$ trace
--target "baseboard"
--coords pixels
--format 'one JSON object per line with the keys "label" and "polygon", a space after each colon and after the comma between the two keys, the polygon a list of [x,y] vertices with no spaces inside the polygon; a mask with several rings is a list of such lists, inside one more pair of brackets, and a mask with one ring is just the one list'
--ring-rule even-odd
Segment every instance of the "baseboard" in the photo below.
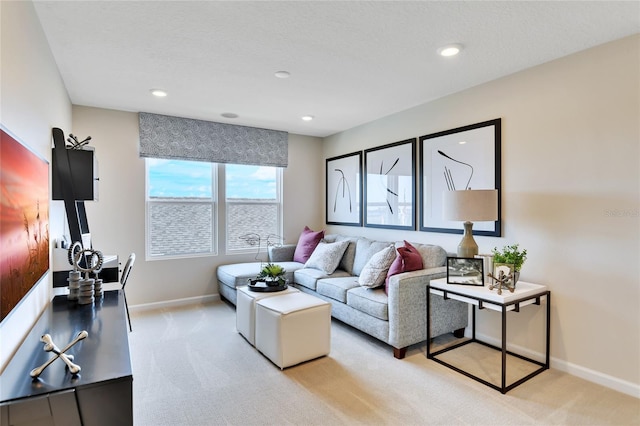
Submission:
{"label": "baseboard", "polygon": [[131,305],[129,307],[130,312],[139,312],[162,309],[168,309],[191,305],[215,302],[220,300],[220,295],[207,295],[205,296],[200,296],[159,302]]}
{"label": "baseboard", "polygon": [[[611,389],[640,399],[640,385],[611,376],[555,357],[550,357],[550,367],[555,369],[603,386]],[[543,361],[545,357],[543,353],[536,352],[518,345],[509,345],[509,349],[530,358]],[[496,338],[480,334],[476,334],[478,339],[495,346],[500,346],[501,342]]]}

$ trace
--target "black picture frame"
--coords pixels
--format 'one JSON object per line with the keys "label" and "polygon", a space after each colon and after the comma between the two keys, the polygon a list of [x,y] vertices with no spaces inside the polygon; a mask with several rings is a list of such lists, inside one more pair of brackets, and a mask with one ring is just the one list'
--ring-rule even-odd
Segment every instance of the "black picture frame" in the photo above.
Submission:
{"label": "black picture frame", "polygon": [[419,164],[420,172],[419,179],[421,188],[420,195],[420,231],[463,234],[463,222],[447,221],[442,218],[442,193],[447,190],[478,189],[498,189],[498,220],[491,222],[475,222],[473,228],[473,235],[501,237],[501,118],[494,119],[419,137],[420,153]]}
{"label": "black picture frame", "polygon": [[365,150],[364,155],[364,227],[410,230],[415,230],[416,164],[416,151],[417,145],[416,138],[413,138]]}
{"label": "black picture frame", "polygon": [[362,191],[363,184],[362,169],[362,151],[359,151],[326,159],[326,174],[325,185],[326,191],[325,216],[327,224],[350,226],[362,226],[363,221],[362,208],[363,204]]}
{"label": "black picture frame", "polygon": [[447,274],[446,279],[448,284],[464,285],[481,286],[485,286],[484,269],[484,262],[482,258],[447,257]]}

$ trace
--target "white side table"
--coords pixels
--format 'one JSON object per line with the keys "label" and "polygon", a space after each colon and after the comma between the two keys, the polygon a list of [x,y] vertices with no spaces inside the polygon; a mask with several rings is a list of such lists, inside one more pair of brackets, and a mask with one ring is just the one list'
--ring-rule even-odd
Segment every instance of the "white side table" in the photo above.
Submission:
{"label": "white side table", "polygon": [[284,290],[275,292],[257,292],[249,290],[248,286],[237,287],[236,316],[236,327],[238,332],[244,336],[251,345],[255,346],[255,306],[256,301],[269,297],[273,297],[300,291],[290,286]]}
{"label": "white side table", "polygon": [[[488,285],[482,286],[476,286],[453,284],[447,284],[446,278],[430,280],[427,293],[427,357],[456,371],[499,391],[503,394],[544,371],[549,369],[550,348],[550,292],[546,286],[518,281],[514,292],[504,291],[499,296],[495,290],[489,290]],[[430,322],[431,318],[430,301],[431,294],[441,295],[445,300],[450,299],[462,301],[473,306],[472,311],[472,338],[462,342],[431,353]],[[519,312],[522,307],[529,305],[539,305],[542,298],[546,299],[545,361],[541,362],[507,350],[507,337],[506,333],[507,319],[507,311]],[[496,385],[438,358],[438,355],[475,342],[502,352],[501,386]],[[476,339],[476,310],[487,309],[500,312],[502,317],[501,336],[501,348]],[[539,366],[539,368],[522,378],[508,385],[506,383],[506,366],[507,354]]]}

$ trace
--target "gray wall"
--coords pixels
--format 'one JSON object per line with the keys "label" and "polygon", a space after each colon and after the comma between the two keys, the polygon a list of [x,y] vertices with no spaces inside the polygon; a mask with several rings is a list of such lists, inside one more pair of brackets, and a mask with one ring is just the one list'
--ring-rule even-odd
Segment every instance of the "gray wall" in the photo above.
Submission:
{"label": "gray wall", "polygon": [[[636,35],[551,62],[411,109],[326,138],[323,145],[325,158],[496,118],[502,118],[502,200],[503,238],[475,237],[482,253],[489,253],[492,247],[519,242],[528,251],[528,259],[522,270],[521,280],[547,285],[552,293],[551,365],[640,397],[640,321],[639,310],[640,180],[639,176],[640,106],[640,36]],[[330,227],[331,232],[355,232],[380,239],[430,242],[443,246],[454,253],[461,236],[435,233],[390,231],[367,228]],[[543,347],[536,329],[542,312],[532,309],[518,315],[510,328],[513,343],[538,351]],[[484,314],[479,316],[480,332],[494,336],[499,327],[496,316]]]}

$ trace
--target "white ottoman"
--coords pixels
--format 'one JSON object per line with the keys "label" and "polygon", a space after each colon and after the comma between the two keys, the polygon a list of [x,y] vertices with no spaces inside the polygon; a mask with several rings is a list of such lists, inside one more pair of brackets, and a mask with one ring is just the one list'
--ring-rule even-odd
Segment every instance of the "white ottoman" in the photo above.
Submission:
{"label": "white ottoman", "polygon": [[274,297],[266,298],[256,301],[256,314],[255,347],[281,369],[329,354],[330,350],[331,315],[331,304],[301,291]]}
{"label": "white ottoman", "polygon": [[246,338],[251,345],[255,345],[255,302],[264,298],[278,296],[290,293],[299,292],[299,290],[289,286],[285,290],[277,292],[257,292],[249,290],[248,286],[237,287],[236,316],[236,327],[238,332]]}

